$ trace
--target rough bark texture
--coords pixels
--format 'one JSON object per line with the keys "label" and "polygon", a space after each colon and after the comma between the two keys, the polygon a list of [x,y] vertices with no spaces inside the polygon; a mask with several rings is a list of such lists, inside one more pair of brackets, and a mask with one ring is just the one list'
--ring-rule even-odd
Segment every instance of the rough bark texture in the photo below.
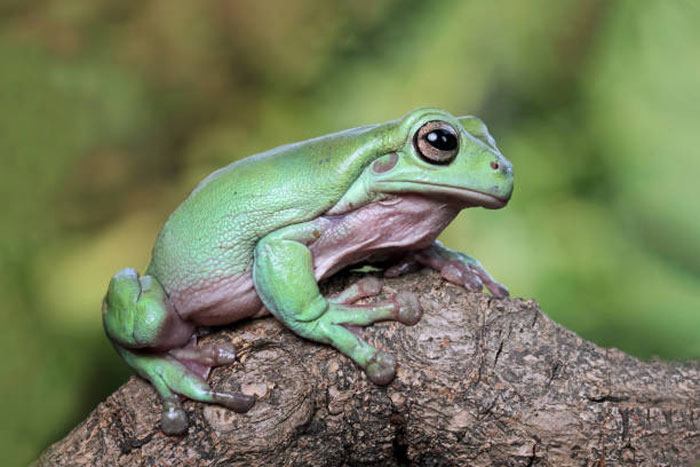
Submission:
{"label": "rough bark texture", "polygon": [[[330,348],[301,340],[271,318],[243,323],[203,338],[201,343],[231,341],[239,351],[240,363],[215,370],[209,380],[215,388],[256,392],[260,397],[255,407],[243,416],[223,408],[192,402],[185,403],[191,425],[186,437],[167,437],[159,430],[160,404],[152,387],[135,376],[97,407],[88,418],[41,456],[38,465],[504,465],[540,466],[595,465],[693,465],[700,457],[700,370],[697,364],[643,363],[615,349],[603,349],[585,341],[548,319],[533,300],[495,299],[445,283],[434,272],[425,271],[385,282],[384,294],[403,289],[418,292],[426,315],[414,328],[387,322],[363,331],[372,344],[396,354],[400,367],[396,379],[389,387],[376,387],[346,358]],[[343,274],[325,286],[327,292],[339,291],[355,277]]]}

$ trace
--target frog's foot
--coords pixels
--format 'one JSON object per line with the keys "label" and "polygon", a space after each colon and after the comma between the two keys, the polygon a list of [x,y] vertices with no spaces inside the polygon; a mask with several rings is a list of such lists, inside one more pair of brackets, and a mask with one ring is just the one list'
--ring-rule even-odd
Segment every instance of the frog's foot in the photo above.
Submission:
{"label": "frog's foot", "polygon": [[328,299],[330,301],[342,304],[351,304],[361,299],[378,295],[381,291],[381,281],[377,278],[373,276],[368,276],[359,280],[348,287],[341,292]]}
{"label": "frog's foot", "polygon": [[236,357],[235,349],[229,344],[222,344],[200,348],[196,347],[196,338],[193,337],[187,346],[181,348],[169,350],[169,354],[171,355],[205,380],[206,380],[212,367],[227,365],[233,363]]}
{"label": "frog's foot", "polygon": [[[410,326],[415,325],[422,316],[422,309],[416,295],[407,291],[401,291],[389,300],[378,304],[345,306],[340,308],[345,309],[342,316],[349,321],[345,322],[338,322],[334,324],[343,324],[347,326],[367,326],[378,321],[395,320]],[[350,305],[364,298],[378,295],[381,291],[381,281],[374,276],[368,276],[356,282],[337,295],[328,299],[330,304],[341,305]]]}
{"label": "frog's foot", "polygon": [[379,294],[381,287],[380,281],[372,277],[368,277],[351,286],[336,297],[328,300],[328,309],[309,326],[310,335],[305,336],[315,340],[331,344],[362,367],[371,381],[379,385],[389,384],[394,378],[396,370],[396,360],[393,355],[380,351],[366,343],[358,333],[353,331],[360,326],[367,326],[379,321],[395,320],[407,325],[415,325],[422,317],[422,308],[415,294],[403,291],[387,301],[376,304],[364,305],[349,305],[362,298]]}
{"label": "frog's foot", "polygon": [[163,400],[162,430],[168,434],[179,434],[187,429],[187,419],[180,403],[179,395],[198,401],[220,404],[239,412],[245,412],[254,404],[254,398],[243,394],[219,392],[210,388],[205,380],[210,367],[230,363],[236,358],[232,346],[197,348],[192,337],[195,326],[182,320],[172,306],[164,290],[158,281],[149,275],[141,277],[132,269],[126,269],[117,273],[111,281],[103,306],[103,322],[107,333],[119,354],[138,374],[152,383]]}
{"label": "frog's foot", "polygon": [[[254,397],[239,393],[230,393],[213,390],[199,374],[191,369],[187,362],[192,362],[196,361],[217,364],[229,363],[232,359],[231,355],[227,349],[204,348],[198,353],[188,348],[167,352],[153,352],[129,350],[115,344],[115,347],[125,361],[141,376],[151,382],[159,394],[163,402],[163,410],[161,420],[161,427],[164,433],[171,435],[181,434],[186,431],[188,423],[178,395],[186,397],[193,400],[221,405],[239,413],[247,412],[255,403]],[[186,361],[181,361],[175,355],[188,357]]]}
{"label": "frog's foot", "polygon": [[415,269],[419,265],[427,266],[440,272],[441,276],[448,281],[461,286],[472,292],[481,292],[484,286],[496,297],[507,297],[509,293],[507,288],[493,278],[477,260],[463,253],[452,250],[442,246],[438,241],[428,248],[412,253],[400,262],[385,271],[385,277],[394,277]]}
{"label": "frog's foot", "polygon": [[431,247],[416,253],[416,258],[420,263],[439,271],[444,279],[455,284],[460,285],[471,291],[480,292],[484,286],[496,297],[505,297],[509,295],[508,289],[503,285],[493,279],[479,261],[463,253],[450,250],[436,242]]}
{"label": "frog's foot", "polygon": [[363,368],[369,380],[378,385],[388,385],[393,379],[396,372],[396,360],[393,355],[379,350],[368,344],[362,337],[348,329],[348,325],[355,326],[364,325],[369,321],[373,321],[375,317],[371,316],[376,309],[362,308],[350,308],[345,306],[330,304],[328,311],[321,317],[316,320],[306,329],[300,330],[299,334],[310,339],[329,344],[350,358],[359,366]]}

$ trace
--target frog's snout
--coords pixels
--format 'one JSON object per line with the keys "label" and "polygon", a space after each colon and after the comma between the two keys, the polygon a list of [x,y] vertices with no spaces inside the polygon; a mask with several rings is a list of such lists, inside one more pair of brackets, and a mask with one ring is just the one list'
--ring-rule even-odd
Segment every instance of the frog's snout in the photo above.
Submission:
{"label": "frog's snout", "polygon": [[493,194],[505,205],[511,197],[513,189],[513,169],[511,163],[501,155],[497,155],[490,161],[489,166],[496,181]]}
{"label": "frog's snout", "polygon": [[497,157],[490,162],[490,167],[495,171],[503,175],[508,176],[508,175],[512,176],[512,165],[505,159],[501,157]]}

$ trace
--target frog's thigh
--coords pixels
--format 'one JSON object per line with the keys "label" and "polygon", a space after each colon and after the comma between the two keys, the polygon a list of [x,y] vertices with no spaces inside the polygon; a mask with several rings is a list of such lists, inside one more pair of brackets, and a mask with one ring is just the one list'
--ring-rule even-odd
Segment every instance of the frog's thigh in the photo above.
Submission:
{"label": "frog's thigh", "polygon": [[365,369],[370,379],[379,384],[387,384],[395,374],[395,362],[393,357],[374,348],[342,325],[353,324],[366,325],[378,320],[395,318],[397,308],[395,304],[370,307],[352,307],[328,300],[321,295],[314,275],[312,254],[304,243],[310,241],[309,235],[313,235],[313,224],[295,225],[269,235],[260,241],[256,248],[253,277],[256,289],[263,302],[270,312],[297,334],[308,339],[332,345]]}

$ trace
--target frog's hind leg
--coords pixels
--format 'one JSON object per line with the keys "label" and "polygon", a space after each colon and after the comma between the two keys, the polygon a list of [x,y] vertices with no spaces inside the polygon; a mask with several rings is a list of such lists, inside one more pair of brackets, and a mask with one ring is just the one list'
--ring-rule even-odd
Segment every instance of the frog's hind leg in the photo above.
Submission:
{"label": "frog's hind leg", "polygon": [[200,349],[193,345],[194,326],[182,320],[172,307],[167,296],[158,281],[150,276],[139,277],[134,269],[123,269],[112,278],[103,307],[103,321],[106,332],[120,355],[138,374],[152,383],[163,400],[162,429],[166,434],[179,434],[187,429],[187,418],[177,395],[199,401],[219,404],[244,413],[254,404],[254,398],[242,394],[217,392],[210,388],[205,380],[210,367],[231,363],[235,358],[235,352],[231,346],[209,347]]}
{"label": "frog's hind leg", "polygon": [[115,348],[125,361],[131,367],[142,377],[150,381],[158,392],[163,402],[163,410],[161,420],[161,428],[167,434],[180,434],[186,431],[188,423],[178,395],[194,400],[222,405],[240,413],[245,412],[251,408],[254,402],[254,398],[238,393],[231,393],[219,392],[211,389],[204,379],[184,363],[173,356],[170,352],[158,353],[130,350],[115,344]]}

